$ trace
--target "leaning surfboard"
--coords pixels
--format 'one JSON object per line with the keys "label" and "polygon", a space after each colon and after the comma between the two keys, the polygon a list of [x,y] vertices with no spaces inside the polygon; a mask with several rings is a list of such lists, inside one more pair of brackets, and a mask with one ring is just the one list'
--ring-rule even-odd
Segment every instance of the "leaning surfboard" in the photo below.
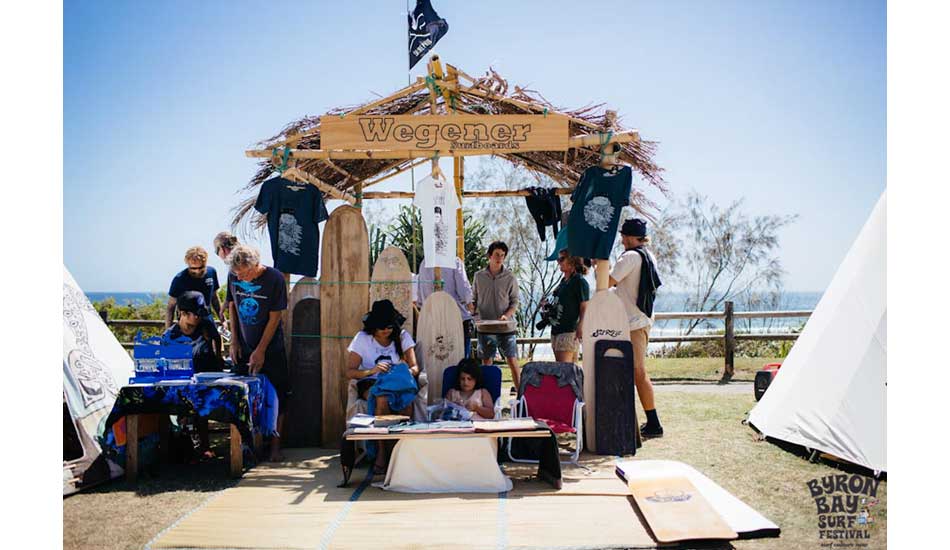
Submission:
{"label": "leaning surfboard", "polygon": [[427,400],[430,405],[442,398],[442,381],[443,373],[446,368],[457,364],[464,356],[464,338],[461,315],[455,299],[443,290],[432,293],[426,300],[419,317],[418,338],[416,353],[417,359],[425,370],[428,382],[428,394]]}
{"label": "leaning surfboard", "polygon": [[412,334],[414,333],[411,275],[408,262],[403,251],[393,246],[384,249],[379,255],[373,267],[370,291],[370,304],[378,300],[387,299],[391,301],[396,309],[407,319],[402,328]]}
{"label": "leaning surfboard", "polygon": [[596,386],[595,351],[596,343],[601,340],[616,340],[629,339],[627,318],[623,304],[615,294],[607,290],[600,290],[595,293],[588,303],[584,317],[582,341],[584,381],[584,429],[587,451],[596,452]]}
{"label": "leaning surfboard", "polygon": [[314,278],[306,277],[296,282],[291,292],[289,307],[291,311],[289,330],[291,334],[290,361],[290,373],[291,387],[295,389],[289,408],[290,416],[293,420],[289,424],[285,438],[287,447],[311,447],[320,446],[322,433],[322,381],[321,366],[322,362],[320,329],[321,315],[320,311],[319,288]]}
{"label": "leaning surfboard", "polygon": [[347,347],[351,339],[362,327],[361,317],[369,310],[369,248],[367,228],[360,210],[350,206],[340,206],[333,211],[326,223],[322,245],[320,290],[322,407],[322,442],[325,447],[336,447],[345,428],[345,412],[347,385],[345,374]]}

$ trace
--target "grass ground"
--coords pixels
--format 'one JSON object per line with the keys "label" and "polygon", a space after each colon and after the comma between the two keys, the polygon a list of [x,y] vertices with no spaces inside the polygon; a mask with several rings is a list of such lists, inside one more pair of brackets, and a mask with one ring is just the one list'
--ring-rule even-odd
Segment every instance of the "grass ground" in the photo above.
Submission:
{"label": "grass ground", "polygon": [[[753,430],[741,422],[755,402],[751,391],[738,394],[668,392],[656,393],[657,407],[666,432],[665,438],[646,441],[637,458],[680,460],[698,469],[779,525],[782,531],[781,538],[735,542],[735,548],[753,550],[777,548],[820,548],[825,541],[820,540],[815,504],[807,488],[807,481],[840,472],[829,465],[811,463],[770,443],[758,440]],[[159,532],[217,492],[236,483],[226,477],[224,461],[188,466],[165,466],[158,477],[144,473],[133,487],[121,480],[63,499],[64,548],[72,550],[87,549],[115,550],[141,548]],[[717,368],[721,368],[721,359],[698,359],[652,360],[648,367],[655,378],[667,372],[670,377],[718,380]],[[873,509],[874,520],[868,545],[849,548],[886,548],[887,482],[881,481],[878,492],[880,504]],[[770,360],[757,359],[737,364],[737,379],[743,364],[749,373]],[[227,449],[222,445],[217,448],[218,456],[225,456]]]}

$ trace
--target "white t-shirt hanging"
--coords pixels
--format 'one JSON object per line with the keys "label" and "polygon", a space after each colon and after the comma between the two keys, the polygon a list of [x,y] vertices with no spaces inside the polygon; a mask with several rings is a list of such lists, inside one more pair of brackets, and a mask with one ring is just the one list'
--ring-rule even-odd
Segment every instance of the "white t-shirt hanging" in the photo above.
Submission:
{"label": "white t-shirt hanging", "polygon": [[420,209],[422,222],[425,261],[427,266],[452,268],[456,267],[456,212],[461,206],[454,188],[441,175],[436,178],[430,175],[421,181],[417,187],[413,205]]}

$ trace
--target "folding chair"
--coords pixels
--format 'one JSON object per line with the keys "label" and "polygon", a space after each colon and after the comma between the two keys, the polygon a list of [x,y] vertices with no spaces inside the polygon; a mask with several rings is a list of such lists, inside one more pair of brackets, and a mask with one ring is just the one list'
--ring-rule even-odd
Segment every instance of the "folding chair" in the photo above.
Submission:
{"label": "folding chair", "polygon": [[[582,409],[584,404],[577,396],[570,385],[558,386],[558,377],[542,373],[540,387],[522,382],[522,396],[512,403],[512,418],[529,417],[543,421],[557,434],[569,433],[574,435],[575,449],[569,461],[561,462],[583,467],[578,461],[583,442],[583,428]],[[509,458],[515,462],[538,462],[538,460],[515,457],[512,451],[513,446],[509,441],[508,450]]]}
{"label": "folding chair", "polygon": [[[481,365],[482,373],[482,381],[485,389],[489,392],[494,404],[494,419],[500,419],[502,412],[502,405],[500,396],[501,392],[502,378],[502,373],[500,367],[493,365]],[[445,398],[449,390],[455,387],[458,377],[458,366],[450,366],[443,371],[442,390],[442,398]]]}

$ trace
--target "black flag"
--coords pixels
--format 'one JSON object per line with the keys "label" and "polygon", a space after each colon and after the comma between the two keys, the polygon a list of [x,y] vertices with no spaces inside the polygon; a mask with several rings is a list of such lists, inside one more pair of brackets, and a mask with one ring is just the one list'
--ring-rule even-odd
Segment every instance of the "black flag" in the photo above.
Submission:
{"label": "black flag", "polygon": [[448,24],[446,20],[440,18],[433,8],[429,0],[416,0],[416,7],[408,14],[409,62],[410,69],[448,32]]}

